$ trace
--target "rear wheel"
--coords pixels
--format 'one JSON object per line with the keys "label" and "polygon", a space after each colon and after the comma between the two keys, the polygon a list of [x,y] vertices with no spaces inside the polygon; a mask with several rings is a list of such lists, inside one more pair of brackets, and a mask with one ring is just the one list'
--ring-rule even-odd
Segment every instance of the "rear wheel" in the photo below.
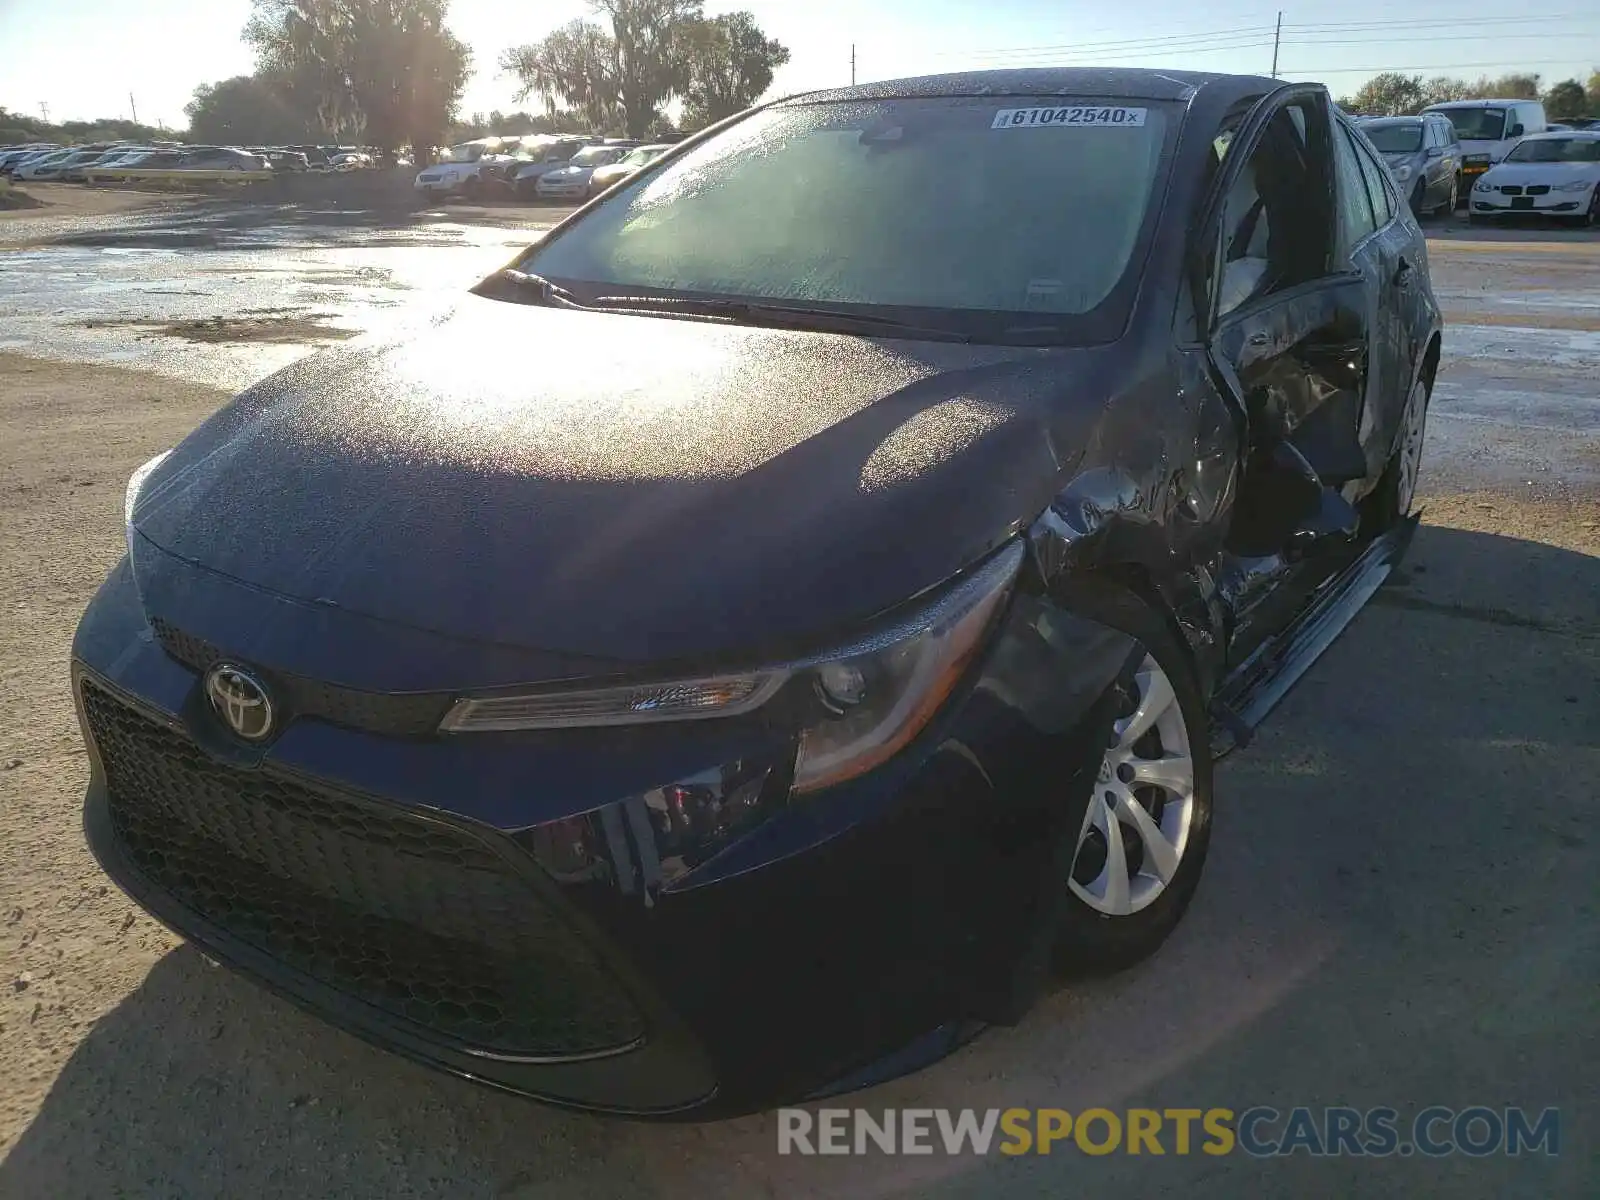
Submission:
{"label": "rear wheel", "polygon": [[1065,876],[1054,950],[1058,969],[1068,975],[1122,969],[1152,954],[1179,924],[1197,887],[1209,848],[1212,808],[1212,765],[1205,705],[1194,676],[1191,655],[1158,611],[1128,591],[1098,587],[1073,609],[1133,635],[1139,645],[1116,691],[1117,713],[1083,820],[1077,829],[1067,831],[1058,858]]}
{"label": "rear wheel", "polygon": [[1364,503],[1363,518],[1370,534],[1381,534],[1410,513],[1415,497],[1425,439],[1427,410],[1432,388],[1426,379],[1418,379],[1411,390],[1402,417],[1399,439],[1378,485]]}

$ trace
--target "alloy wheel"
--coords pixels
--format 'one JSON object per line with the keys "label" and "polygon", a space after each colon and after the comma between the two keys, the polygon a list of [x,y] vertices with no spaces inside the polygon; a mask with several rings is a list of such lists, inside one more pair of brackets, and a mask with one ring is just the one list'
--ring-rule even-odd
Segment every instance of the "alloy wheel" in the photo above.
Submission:
{"label": "alloy wheel", "polygon": [[1412,389],[1404,414],[1396,477],[1395,512],[1399,517],[1410,513],[1419,475],[1425,432],[1428,391],[1425,383],[1419,379]]}
{"label": "alloy wheel", "polygon": [[1187,846],[1196,806],[1195,774],[1188,730],[1172,681],[1152,656],[1147,653],[1125,690],[1123,711],[1114,723],[1111,741],[1104,754],[1080,834],[1068,883],[1073,894],[1091,908],[1107,916],[1130,916],[1152,905],[1174,879]]}

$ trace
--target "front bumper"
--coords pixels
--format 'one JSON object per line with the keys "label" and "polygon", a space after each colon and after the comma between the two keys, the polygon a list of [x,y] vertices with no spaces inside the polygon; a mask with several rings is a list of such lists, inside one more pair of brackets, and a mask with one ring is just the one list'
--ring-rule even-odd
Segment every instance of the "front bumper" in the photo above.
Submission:
{"label": "front bumper", "polygon": [[587,192],[587,183],[562,183],[552,184],[541,181],[536,186],[536,193],[539,198],[546,199],[571,198],[584,197]]}
{"label": "front bumper", "polygon": [[1504,215],[1580,215],[1588,211],[1589,193],[1566,193],[1556,192],[1535,196],[1512,197],[1474,192],[1471,198],[1471,212],[1475,215],[1499,216]]}
{"label": "front bumper", "polygon": [[[948,1050],[984,1021],[1013,1016],[1034,984],[1051,892],[1054,834],[1077,827],[1110,719],[1104,692],[1128,655],[1128,639],[1019,594],[971,684],[914,746],[872,775],[795,803],[787,794],[793,742],[749,726],[561,735],[386,736],[342,723],[339,708],[292,720],[265,752],[232,742],[209,714],[189,649],[149,625],[126,560],[89,607],[74,646],[74,690],[92,765],[84,819],[90,846],[109,874],[145,909],[213,956],[363,1038],[462,1076],[567,1106],[644,1116],[721,1116],[877,1080]],[[729,817],[725,830],[702,843],[668,832],[681,813],[661,798],[675,779]],[[242,630],[240,660],[270,673]],[[179,607],[163,630],[194,617]]]}

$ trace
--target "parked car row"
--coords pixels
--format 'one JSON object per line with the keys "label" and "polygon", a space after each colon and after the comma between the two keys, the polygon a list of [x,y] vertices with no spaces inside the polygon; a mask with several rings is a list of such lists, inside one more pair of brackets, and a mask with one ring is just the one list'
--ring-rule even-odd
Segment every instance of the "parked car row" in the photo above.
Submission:
{"label": "parked car row", "polygon": [[1580,224],[1600,224],[1600,129],[1581,118],[1559,123],[1548,121],[1541,102],[1517,99],[1486,99],[1440,103],[1415,116],[1359,118],[1360,127],[1384,159],[1416,215],[1449,213],[1466,205],[1470,222],[1481,223],[1502,215],[1525,214],[1547,215]]}
{"label": "parked car row", "polygon": [[468,199],[515,198],[526,201],[585,200],[609,188],[672,148],[670,143],[642,144],[634,140],[605,138],[597,135],[534,135],[514,138],[488,137],[444,149],[437,162],[419,173],[414,186],[420,194],[445,196],[458,195]]}
{"label": "parked car row", "polygon": [[84,182],[90,172],[99,177],[114,177],[117,170],[154,170],[314,172],[340,172],[371,168],[375,155],[370,149],[344,146],[255,146],[244,148],[230,146],[192,145],[169,141],[146,143],[123,141],[64,147],[46,142],[0,148],[0,173],[21,180],[60,182]]}

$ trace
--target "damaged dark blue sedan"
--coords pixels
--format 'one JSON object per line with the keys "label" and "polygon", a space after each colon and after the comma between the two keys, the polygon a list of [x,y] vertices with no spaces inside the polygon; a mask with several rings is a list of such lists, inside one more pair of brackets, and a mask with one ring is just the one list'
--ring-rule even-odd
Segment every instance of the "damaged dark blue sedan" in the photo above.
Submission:
{"label": "damaged dark blue sedan", "polygon": [[[88,607],[74,643],[73,686],[92,763],[86,833],[103,866],[140,904],[215,958],[363,1037],[446,1070],[560,1104],[633,1115],[710,1117],[841,1091],[919,1067],[991,1023],[1015,1021],[1058,972],[1116,968],[1151,953],[1174,928],[1196,891],[1212,830],[1212,759],[1239,744],[1367,600],[1404,550],[1441,330],[1420,230],[1373,149],[1318,86],[1178,72],[1059,70],[928,77],[792,98],[751,111],[693,138],[578,213],[420,332],[311,357],[249,389],[129,482],[126,555]],[[521,374],[486,346],[528,348],[543,366]]]}

